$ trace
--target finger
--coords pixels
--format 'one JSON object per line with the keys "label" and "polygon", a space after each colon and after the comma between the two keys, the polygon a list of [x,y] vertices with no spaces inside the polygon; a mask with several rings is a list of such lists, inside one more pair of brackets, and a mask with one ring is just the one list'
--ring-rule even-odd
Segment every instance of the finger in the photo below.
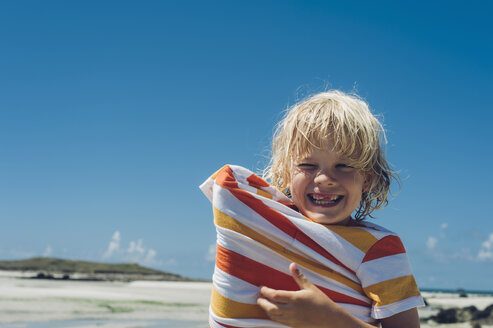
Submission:
{"label": "finger", "polygon": [[261,287],[260,292],[261,296],[277,303],[288,303],[293,300],[295,292],[282,290],[278,290],[270,288],[263,286],[265,287]]}
{"label": "finger", "polygon": [[295,263],[291,263],[289,268],[292,276],[295,281],[301,289],[308,289],[314,286],[299,269]]}
{"label": "finger", "polygon": [[257,304],[270,316],[277,316],[281,315],[281,310],[277,304],[273,303],[267,299],[260,296],[257,300]]}
{"label": "finger", "polygon": [[273,303],[268,300],[264,298],[261,297],[257,299],[257,303],[260,307],[260,308],[264,310],[266,314],[269,318],[270,319],[277,322],[287,324],[289,323],[286,317],[285,316],[285,312],[283,308],[286,305],[282,304],[279,304]]}

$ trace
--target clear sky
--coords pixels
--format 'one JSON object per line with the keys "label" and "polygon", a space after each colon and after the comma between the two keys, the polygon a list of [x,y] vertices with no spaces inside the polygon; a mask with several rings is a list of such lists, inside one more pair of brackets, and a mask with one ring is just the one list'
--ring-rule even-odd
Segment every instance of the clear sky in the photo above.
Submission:
{"label": "clear sky", "polygon": [[408,250],[419,285],[425,288],[459,288],[493,290],[493,217],[490,211],[493,184],[491,135],[493,118],[493,30],[488,2],[432,2],[304,1],[4,1],[0,2],[0,259],[15,259],[44,256],[111,262],[130,261],[191,277],[210,278],[213,268],[210,251],[215,239],[210,205],[197,186],[224,163],[240,164],[257,172],[266,164],[273,127],[280,117],[280,112],[308,94],[330,88],[359,92],[375,113],[382,114],[388,137],[387,152],[390,161],[401,173],[403,188],[387,208],[376,213],[376,222],[400,234]]}

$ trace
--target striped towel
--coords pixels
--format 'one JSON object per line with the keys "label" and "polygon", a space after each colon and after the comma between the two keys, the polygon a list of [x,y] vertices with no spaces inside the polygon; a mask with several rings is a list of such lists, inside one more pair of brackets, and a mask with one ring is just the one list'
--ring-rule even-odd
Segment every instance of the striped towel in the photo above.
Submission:
{"label": "striped towel", "polygon": [[226,165],[204,182],[200,187],[213,205],[214,221],[217,231],[217,250],[210,309],[210,327],[287,327],[270,320],[256,302],[260,286],[292,291],[300,289],[289,273],[289,263],[295,262],[308,279],[333,300],[353,315],[366,322],[373,323],[380,319],[424,304],[414,279],[405,250],[398,236],[387,230],[374,224],[351,221],[349,226],[322,225],[311,221],[299,213],[289,199],[274,187],[250,171],[240,166]]}

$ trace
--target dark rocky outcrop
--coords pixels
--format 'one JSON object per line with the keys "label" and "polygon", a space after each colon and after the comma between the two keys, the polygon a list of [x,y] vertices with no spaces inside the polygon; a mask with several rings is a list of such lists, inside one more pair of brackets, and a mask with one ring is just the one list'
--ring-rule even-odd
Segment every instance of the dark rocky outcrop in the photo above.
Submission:
{"label": "dark rocky outcrop", "polygon": [[491,304],[483,310],[479,311],[476,312],[473,317],[474,322],[480,323],[483,324],[489,324],[489,325],[493,324],[493,304]]}
{"label": "dark rocky outcrop", "polygon": [[476,307],[470,306],[471,307],[460,308],[456,308],[442,309],[435,315],[428,318],[438,323],[449,323],[468,322],[472,320],[475,313],[478,311]]}
{"label": "dark rocky outcrop", "polygon": [[474,327],[481,327],[480,324],[493,324],[493,304],[483,310],[479,310],[474,306],[470,306],[462,308],[457,308],[441,309],[437,314],[426,319],[427,320],[432,320],[437,323],[441,323],[445,324],[450,323],[454,323],[471,322]]}

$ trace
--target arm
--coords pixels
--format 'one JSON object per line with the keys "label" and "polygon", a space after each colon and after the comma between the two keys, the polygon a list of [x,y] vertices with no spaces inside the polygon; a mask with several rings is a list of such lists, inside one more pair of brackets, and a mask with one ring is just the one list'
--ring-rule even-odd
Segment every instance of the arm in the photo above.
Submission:
{"label": "arm", "polygon": [[[266,287],[262,287],[260,291],[260,295],[257,301],[258,305],[266,312],[270,319],[292,327],[309,328],[314,327],[318,328],[323,327],[329,328],[333,327],[356,328],[375,328],[371,324],[364,322],[350,314],[334,302],[309,281],[296,267],[293,262],[290,266],[290,271],[293,278],[300,287],[300,291],[290,291],[276,290]],[[381,320],[382,328],[415,328],[419,327],[419,319],[415,308]]]}
{"label": "arm", "polygon": [[401,327],[410,328],[420,328],[420,323],[417,308],[413,308],[406,311],[399,313],[387,318],[381,319],[382,328],[397,328]]}

